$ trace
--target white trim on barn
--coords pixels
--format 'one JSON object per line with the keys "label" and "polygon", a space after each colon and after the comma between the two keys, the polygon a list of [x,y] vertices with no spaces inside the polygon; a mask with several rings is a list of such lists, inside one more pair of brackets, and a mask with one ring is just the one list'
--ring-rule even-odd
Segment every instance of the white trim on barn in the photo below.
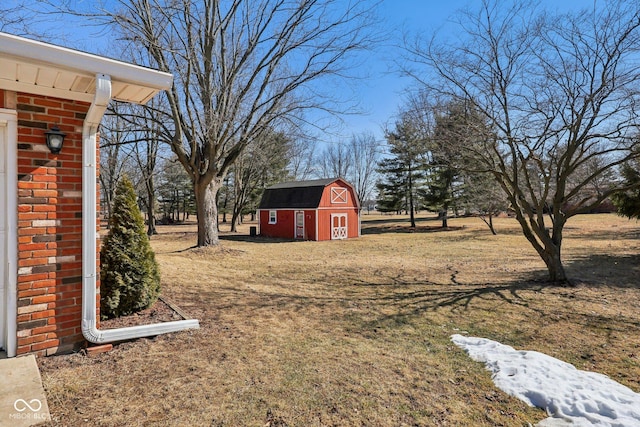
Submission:
{"label": "white trim on barn", "polygon": [[[348,238],[348,215],[345,213],[336,213],[330,215],[331,227],[331,240],[340,240]],[[335,218],[339,221],[337,227],[334,222]],[[342,219],[344,219],[344,225],[342,220]]]}
{"label": "white trim on barn", "polygon": [[346,204],[348,201],[348,192],[347,188],[339,187],[332,187],[331,190],[331,200],[330,198],[331,203],[336,204]]}
{"label": "white trim on barn", "polygon": [[[294,210],[294,238],[297,240],[301,240],[305,238],[305,210]],[[301,226],[300,223],[300,217],[301,219]]]}

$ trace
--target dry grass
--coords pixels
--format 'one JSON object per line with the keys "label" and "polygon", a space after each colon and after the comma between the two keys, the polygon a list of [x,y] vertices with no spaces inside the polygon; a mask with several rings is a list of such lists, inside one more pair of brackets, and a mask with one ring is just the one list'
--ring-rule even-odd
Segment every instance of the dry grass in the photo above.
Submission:
{"label": "dry grass", "polygon": [[202,329],[120,344],[112,352],[89,358],[78,354],[39,360],[55,425],[342,426],[518,426],[544,419],[544,413],[496,390],[482,364],[473,362],[449,340],[451,334],[463,331],[520,348],[541,351],[574,364],[579,368],[601,372],[640,392],[640,225],[611,215],[582,216],[569,221],[564,248],[566,268],[579,285],[573,288],[548,286],[543,265],[520,233],[514,219],[498,219],[499,236],[492,236],[479,219],[451,219],[452,230],[436,232],[437,221],[421,221],[418,230],[408,231],[400,217],[364,216],[362,239],[328,242],[281,242],[247,237],[248,225],[242,234],[225,233],[221,249],[194,249],[194,226],[165,227],[153,242],[162,271],[164,294],[201,322]]}

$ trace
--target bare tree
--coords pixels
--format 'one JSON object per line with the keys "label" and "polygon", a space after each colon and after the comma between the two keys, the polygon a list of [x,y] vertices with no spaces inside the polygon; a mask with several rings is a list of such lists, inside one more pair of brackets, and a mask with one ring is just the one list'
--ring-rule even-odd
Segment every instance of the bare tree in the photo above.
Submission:
{"label": "bare tree", "polygon": [[10,2],[7,4],[0,5],[0,31],[15,31],[20,33],[24,29],[26,18],[23,12],[24,10],[24,5],[14,2]]}
{"label": "bare tree", "polygon": [[147,220],[147,235],[150,236],[157,234],[156,225],[156,201],[157,197],[156,190],[156,168],[158,161],[158,157],[160,146],[157,134],[154,129],[144,129],[141,134],[142,141],[133,145],[133,150],[134,158],[141,174],[141,179],[144,190],[144,197],[141,198],[144,206]]}
{"label": "bare tree", "polygon": [[286,170],[288,154],[291,144],[284,134],[274,132],[255,142],[251,143],[235,163],[232,169],[233,187],[233,202],[231,228],[232,233],[237,231],[237,227],[241,222],[243,213],[249,208],[254,212],[264,189],[269,185],[286,180],[288,174]]}
{"label": "bare tree", "polygon": [[320,166],[320,173],[322,178],[335,178],[339,177],[347,179],[351,172],[353,164],[352,165],[353,158],[350,146],[342,142],[337,142],[335,143],[328,143],[324,150],[321,153],[317,161]]}
{"label": "bare tree", "polygon": [[164,159],[160,162],[158,170],[156,185],[158,197],[159,209],[162,216],[161,221],[165,223],[184,222],[194,211],[194,202],[193,187],[189,176],[182,166],[175,157]]}
{"label": "bare tree", "polygon": [[371,22],[371,2],[364,0],[345,2],[334,0],[231,0],[223,2],[215,0],[119,0],[114,2],[118,9],[104,10],[102,16],[135,48],[144,50],[148,57],[146,64],[173,73],[174,86],[165,93],[168,109],[156,112],[154,118],[161,130],[161,139],[169,144],[193,182],[197,208],[198,232],[198,246],[218,244],[216,195],[232,165],[251,141],[258,140],[269,131],[294,122],[310,110],[340,111],[337,103],[318,90],[317,82],[325,78],[336,78],[348,72],[350,55],[366,47],[373,39],[367,25]]}
{"label": "bare tree", "polygon": [[377,163],[379,159],[380,151],[380,145],[373,134],[364,132],[353,136],[349,142],[349,149],[352,159],[352,167],[351,174],[346,177],[354,186],[362,205],[372,198],[377,178]]}
{"label": "bare tree", "polygon": [[464,183],[464,190],[463,203],[465,210],[472,214],[476,215],[486,224],[493,235],[497,235],[493,220],[498,215],[507,212],[509,208],[509,203],[501,187],[496,184],[492,176],[487,173],[465,173],[463,177]]}
{"label": "bare tree", "polygon": [[115,194],[117,184],[130,165],[131,161],[131,148],[128,144],[126,134],[123,130],[127,125],[117,115],[109,114],[103,120],[100,138],[100,173],[99,178],[102,203],[107,219],[111,217],[113,201]]}
{"label": "bare tree", "polygon": [[101,172],[100,177],[102,188],[102,198],[106,201],[107,212],[110,213],[112,199],[115,188],[124,168],[128,169],[127,174],[134,184],[139,198],[139,203],[146,213],[147,221],[147,232],[149,236],[156,234],[155,223],[156,189],[155,184],[157,171],[156,166],[161,148],[159,142],[157,124],[147,116],[152,109],[156,102],[152,101],[151,108],[118,103],[111,103],[101,128],[102,141],[101,148]]}
{"label": "bare tree", "polygon": [[316,146],[313,140],[303,135],[299,135],[294,138],[288,155],[289,157],[289,162],[288,169],[292,177],[297,180],[309,180],[315,173],[315,150]]}
{"label": "bare tree", "polygon": [[[478,12],[469,11],[460,15],[456,42],[436,37],[427,42],[419,38],[405,47],[414,67],[405,69],[423,88],[443,98],[466,102],[482,115],[491,133],[464,124],[458,127],[458,148],[461,156],[473,157],[482,167],[482,171],[491,174],[505,193],[526,237],[546,264],[550,280],[569,284],[561,259],[561,250],[564,226],[570,217],[589,210],[626,186],[618,182],[600,183],[599,191],[592,191],[594,183],[624,162],[639,155],[633,149],[639,116],[637,108],[640,100],[640,64],[636,59],[640,43],[640,13],[634,1],[609,1],[592,9],[559,16],[538,12],[528,3],[509,4],[501,1],[484,0]],[[589,173],[582,173],[588,164]]]}

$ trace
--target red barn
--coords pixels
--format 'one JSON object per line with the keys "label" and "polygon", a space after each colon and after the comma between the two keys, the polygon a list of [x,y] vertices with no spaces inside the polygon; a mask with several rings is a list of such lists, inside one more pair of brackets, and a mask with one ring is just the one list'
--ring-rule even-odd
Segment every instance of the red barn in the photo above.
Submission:
{"label": "red barn", "polygon": [[340,178],[332,178],[307,181],[300,181],[280,183],[265,189],[258,211],[260,230],[260,235],[267,237],[321,241],[326,240],[353,238],[359,237],[361,231],[359,214],[360,208],[358,198],[352,185]]}

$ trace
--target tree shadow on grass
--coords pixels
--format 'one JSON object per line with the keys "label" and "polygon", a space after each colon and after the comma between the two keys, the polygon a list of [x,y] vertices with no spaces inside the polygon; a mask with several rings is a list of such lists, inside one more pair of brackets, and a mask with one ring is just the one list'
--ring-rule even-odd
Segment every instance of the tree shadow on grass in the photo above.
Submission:
{"label": "tree shadow on grass", "polygon": [[[565,263],[568,273],[575,281],[576,287],[564,286],[547,281],[545,270],[535,271],[495,283],[465,283],[459,279],[456,271],[452,269],[448,280],[434,281],[430,279],[400,274],[392,275],[382,270],[376,271],[372,280],[363,280],[347,272],[338,283],[334,274],[321,277],[317,273],[307,288],[303,278],[299,281],[284,277],[254,278],[256,286],[217,286],[213,288],[199,287],[190,291],[183,288],[181,297],[200,307],[202,313],[195,315],[206,324],[214,320],[219,312],[237,311],[243,313],[263,312],[269,315],[298,316],[324,319],[323,324],[346,321],[351,332],[368,335],[375,328],[404,324],[433,312],[445,310],[452,319],[479,316],[497,309],[518,312],[551,322],[567,322],[594,327],[611,332],[629,328],[640,331],[640,320],[631,310],[613,315],[580,308],[588,304],[600,303],[603,295],[618,295],[616,303],[624,306],[625,294],[615,294],[615,287],[625,293],[628,288],[640,288],[640,257],[593,255]],[[554,306],[547,306],[544,302],[546,298],[554,298]]]}
{"label": "tree shadow on grass", "polygon": [[619,288],[640,288],[640,255],[620,255],[592,254],[575,259],[565,263],[565,269],[569,277],[573,280],[576,285],[590,287],[605,286]]}
{"label": "tree shadow on grass", "polygon": [[[388,218],[369,220],[363,220],[361,226],[361,234],[364,235],[393,233],[416,233],[435,232],[459,230],[466,227],[441,227],[441,219],[437,217],[416,218],[416,227],[411,227],[410,219],[406,218],[396,218],[391,216]],[[434,225],[426,225],[423,223],[429,223]]]}
{"label": "tree shadow on grass", "polygon": [[[375,301],[382,307],[381,314],[362,323],[363,330],[388,325],[400,325],[431,312],[446,309],[456,316],[465,316],[476,311],[492,311],[498,306],[507,305],[540,318],[545,318],[548,323],[563,321],[602,331],[607,334],[618,332],[640,331],[640,321],[631,303],[625,310],[626,289],[640,289],[640,256],[622,256],[592,255],[566,263],[565,267],[574,286],[562,285],[546,280],[546,271],[532,272],[510,281],[499,283],[460,283],[453,272],[450,283],[438,283],[398,277],[382,277],[375,283],[362,281],[353,283],[354,287],[365,288],[376,296]],[[620,310],[614,315],[581,308],[586,305],[608,304],[607,296],[613,296],[614,304],[620,304]],[[548,306],[543,301],[552,295],[567,303]],[[616,294],[615,289],[619,289],[621,293]]]}
{"label": "tree shadow on grass", "polygon": [[[224,235],[219,235],[220,242],[221,241],[247,242],[260,244],[271,243],[283,243],[304,242],[304,240],[296,240],[271,238],[238,234],[226,234]],[[204,251],[209,250],[212,252],[233,252],[233,250],[229,249],[222,245],[218,245],[198,247],[197,245],[192,245],[184,248],[166,252],[162,251],[156,251],[157,254],[172,254],[186,253],[192,251]],[[163,236],[175,235],[175,241],[184,238],[194,241],[197,241],[197,236],[193,233],[189,234],[179,233],[167,233]]]}
{"label": "tree shadow on grass", "polygon": [[267,243],[284,243],[302,242],[306,241],[298,239],[298,240],[278,238],[266,237],[258,235],[254,236],[243,234],[219,234],[219,239],[223,241],[230,241],[243,242],[258,243],[262,244]]}
{"label": "tree shadow on grass", "polygon": [[630,230],[629,229],[625,230],[608,230],[590,231],[589,233],[573,235],[570,235],[566,238],[571,239],[596,240],[610,241],[615,240],[636,240],[640,239],[640,229],[634,229]]}
{"label": "tree shadow on grass", "polygon": [[473,304],[481,300],[498,300],[513,305],[528,306],[527,299],[520,294],[524,291],[538,292],[551,287],[557,287],[557,285],[540,278],[537,274],[525,277],[518,280],[501,283],[461,283],[456,279],[456,274],[452,273],[450,283],[437,283],[428,281],[408,280],[401,277],[395,277],[376,283],[363,282],[353,283],[353,286],[367,288],[369,292],[377,293],[376,301],[384,306],[395,308],[398,314],[411,317],[420,315],[425,312],[447,308],[453,311],[466,311],[472,309]]}
{"label": "tree shadow on grass", "polygon": [[382,234],[389,233],[426,233],[441,232],[461,230],[465,228],[464,226],[460,227],[451,227],[431,226],[417,225],[416,227],[412,227],[408,224],[399,224],[381,224],[377,226],[370,226],[362,227],[361,232],[362,235]]}

